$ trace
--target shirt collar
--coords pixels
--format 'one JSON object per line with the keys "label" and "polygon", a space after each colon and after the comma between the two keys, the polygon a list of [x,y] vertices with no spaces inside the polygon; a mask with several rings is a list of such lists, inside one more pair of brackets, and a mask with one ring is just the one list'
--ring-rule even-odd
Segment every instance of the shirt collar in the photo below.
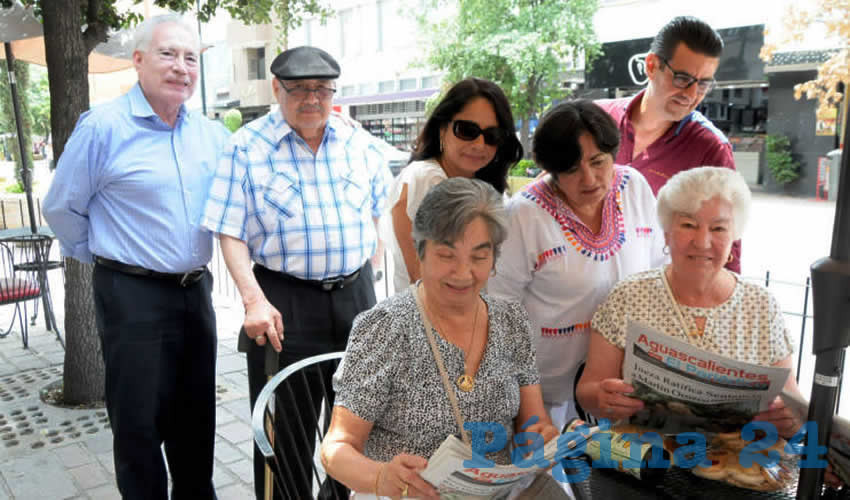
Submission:
{"label": "shirt collar", "polygon": [[[630,100],[624,104],[624,110],[625,112],[624,117],[630,117],[633,110],[639,108],[646,90],[647,89],[643,89]],[[693,119],[695,111],[692,111],[681,120],[673,123],[664,136],[670,134],[675,137],[681,132],[685,125]]]}
{"label": "shirt collar", "polygon": [[[130,111],[132,116],[140,118],[149,119],[153,117],[159,118],[153,109],[143,92],[138,81],[131,89],[128,95],[130,103]],[[185,104],[181,104],[178,114],[176,123],[178,123],[183,119],[189,118],[186,109]]]}

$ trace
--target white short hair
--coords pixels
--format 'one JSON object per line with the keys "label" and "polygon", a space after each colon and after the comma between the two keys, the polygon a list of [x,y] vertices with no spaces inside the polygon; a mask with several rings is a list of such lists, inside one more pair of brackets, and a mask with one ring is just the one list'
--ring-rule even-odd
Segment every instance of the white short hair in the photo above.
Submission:
{"label": "white short hair", "polygon": [[200,40],[195,27],[183,16],[175,13],[169,13],[148,18],[137,26],[134,32],[133,41],[133,52],[137,51],[144,52],[148,50],[156,27],[162,24],[171,23],[178,25],[192,35],[195,41],[196,49],[200,51]]}
{"label": "white short hair", "polygon": [[674,214],[695,214],[704,202],[717,197],[732,203],[732,235],[735,240],[740,239],[748,221],[751,202],[751,192],[742,176],[737,172],[729,168],[704,166],[682,171],[674,175],[658,192],[657,211],[659,222],[665,234],[670,232]]}

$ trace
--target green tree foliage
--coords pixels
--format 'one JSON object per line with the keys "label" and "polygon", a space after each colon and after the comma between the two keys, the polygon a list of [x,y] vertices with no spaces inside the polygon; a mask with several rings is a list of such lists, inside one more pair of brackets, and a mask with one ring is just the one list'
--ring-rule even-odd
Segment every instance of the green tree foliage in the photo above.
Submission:
{"label": "green tree foliage", "polygon": [[794,161],[792,157],[790,140],[787,136],[781,135],[769,135],[766,137],[767,163],[768,167],[777,183],[782,184],[786,184],[794,181],[799,178],[800,174],[798,162]]}
{"label": "green tree foliage", "polygon": [[46,138],[50,133],[50,103],[49,84],[47,74],[43,69],[37,72],[37,65],[31,68],[31,76],[35,76],[34,81],[29,85],[27,97],[33,133]]}
{"label": "green tree foliage", "polygon": [[[15,163],[15,179],[19,187],[24,187],[23,174],[23,165],[20,148],[17,139],[17,130],[14,115],[14,111],[9,83],[7,65],[6,61],[1,61],[0,66],[0,129],[13,135],[6,142]],[[31,168],[33,164],[32,151],[32,124],[27,96],[30,85],[30,64],[20,60],[16,60],[14,65],[21,117],[21,123],[23,134],[24,153],[27,157],[27,163]]]}
{"label": "green tree foliage", "polygon": [[510,101],[515,118],[521,120],[521,141],[528,152],[529,120],[541,114],[553,101],[567,97],[570,91],[562,86],[567,61],[592,61],[601,51],[591,20],[597,8],[597,0],[456,0],[457,15],[440,21],[440,11],[444,10],[450,0],[432,0],[419,19],[430,48],[427,61],[433,66],[446,72],[446,77],[451,83],[472,76],[488,79],[500,85]]}
{"label": "green tree foliage", "polygon": [[[129,27],[141,20],[141,15],[129,9],[131,2],[114,0],[17,0],[26,6],[33,7],[34,13],[42,20],[50,95],[50,122],[54,156],[59,158],[80,114],[89,108],[88,56],[97,44],[107,40],[110,30]],[[96,333],[91,282],[91,266],[67,258],[66,263],[65,324],[66,346],[63,388],[65,403],[87,403],[103,398],[103,364]],[[249,24],[273,22],[272,13],[278,22],[278,29],[287,32],[299,25],[305,17],[313,14],[326,15],[330,10],[322,0],[165,0],[153,0],[155,5],[179,12],[195,9],[200,2],[198,16],[201,21],[207,21],[220,9],[226,10],[235,18]],[[0,0],[0,7],[9,8],[15,0]]]}

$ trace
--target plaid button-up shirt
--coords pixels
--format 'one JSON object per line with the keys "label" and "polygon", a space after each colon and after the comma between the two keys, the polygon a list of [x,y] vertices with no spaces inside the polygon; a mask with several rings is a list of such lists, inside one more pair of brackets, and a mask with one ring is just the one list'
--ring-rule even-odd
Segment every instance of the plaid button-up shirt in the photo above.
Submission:
{"label": "plaid button-up shirt", "polygon": [[376,250],[377,235],[373,219],[379,217],[384,205],[391,176],[382,156],[374,147],[373,138],[364,130],[351,127],[335,117],[330,117],[321,143],[315,155],[303,139],[296,134],[283,118],[279,109],[247,124],[234,134],[223,152],[213,180],[201,224],[213,232],[229,235],[246,242],[253,260],[267,268],[305,279],[318,280],[350,274],[359,269]]}

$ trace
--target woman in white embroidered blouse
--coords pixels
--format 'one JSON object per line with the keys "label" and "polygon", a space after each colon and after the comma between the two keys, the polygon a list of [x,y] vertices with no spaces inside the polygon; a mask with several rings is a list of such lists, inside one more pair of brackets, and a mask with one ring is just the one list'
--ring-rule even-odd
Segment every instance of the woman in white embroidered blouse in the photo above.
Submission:
{"label": "woman in white embroidered blouse", "polygon": [[[709,351],[738,360],[765,366],[792,367],[793,346],[777,301],[763,286],[741,281],[739,276],[723,268],[731,256],[732,242],[740,238],[747,220],[750,202],[750,191],[740,174],[727,168],[702,167],[677,173],[659,192],[658,215],[672,259],[671,265],[632,276],[617,285],[594,315],[587,365],[577,389],[577,396],[582,405],[598,416],[616,419],[627,418],[643,408],[642,402],[627,396],[634,388],[622,380],[626,324],[629,320],[638,321],[656,330]],[[801,425],[778,397],[768,410],[755,419],[771,422],[783,437],[790,437]],[[799,393],[792,370],[783,389]]]}
{"label": "woman in white embroidered blouse", "polygon": [[616,282],[630,274],[659,266],[667,259],[662,253],[663,240],[655,215],[655,199],[646,180],[634,169],[613,164],[620,138],[617,126],[607,113],[590,101],[578,100],[559,104],[546,114],[532,137],[535,162],[549,174],[514,195],[509,204],[509,228],[495,276],[489,282],[488,293],[517,299],[527,308],[532,325],[532,333],[537,349],[544,401],[555,425],[560,427],[575,414],[573,383],[586,354],[592,314]]}

